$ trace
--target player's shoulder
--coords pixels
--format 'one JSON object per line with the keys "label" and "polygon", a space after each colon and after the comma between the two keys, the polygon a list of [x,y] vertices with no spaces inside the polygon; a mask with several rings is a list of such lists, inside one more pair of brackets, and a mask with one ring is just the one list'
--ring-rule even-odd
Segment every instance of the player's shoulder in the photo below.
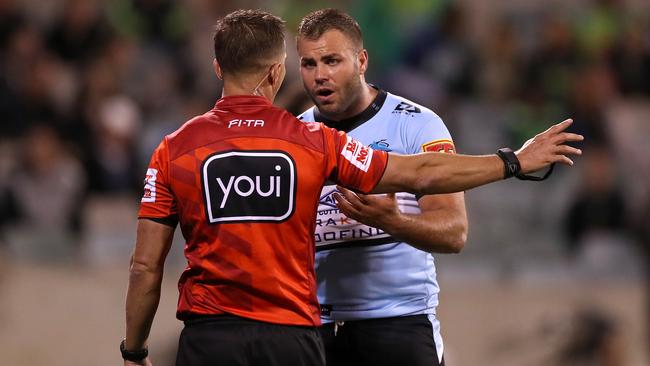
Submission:
{"label": "player's shoulder", "polygon": [[315,120],[315,107],[314,105],[297,116],[298,119],[304,122],[314,122]]}
{"label": "player's shoulder", "polygon": [[394,115],[409,117],[409,120],[418,121],[432,121],[438,123],[443,123],[442,119],[431,109],[406,98],[398,95],[387,92],[386,100],[382,109],[391,113]]}

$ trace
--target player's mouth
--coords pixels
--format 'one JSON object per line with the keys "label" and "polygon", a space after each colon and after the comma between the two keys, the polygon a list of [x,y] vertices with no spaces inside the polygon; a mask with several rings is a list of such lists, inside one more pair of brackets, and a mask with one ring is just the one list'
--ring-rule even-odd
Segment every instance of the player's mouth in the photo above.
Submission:
{"label": "player's mouth", "polygon": [[327,88],[320,88],[315,91],[315,93],[316,99],[321,103],[325,103],[332,102],[335,93],[334,90]]}

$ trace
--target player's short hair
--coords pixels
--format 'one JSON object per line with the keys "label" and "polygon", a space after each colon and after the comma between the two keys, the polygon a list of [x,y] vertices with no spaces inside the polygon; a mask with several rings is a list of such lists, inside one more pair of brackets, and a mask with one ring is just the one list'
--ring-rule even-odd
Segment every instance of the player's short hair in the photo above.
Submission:
{"label": "player's short hair", "polygon": [[359,49],[363,49],[363,42],[362,33],[359,25],[356,20],[346,13],[336,9],[328,8],[315,11],[308,14],[302,19],[298,27],[298,37],[302,37],[313,40],[320,38],[326,32],[330,30],[338,30],[351,40]]}
{"label": "player's short hair", "polygon": [[285,41],[284,31],[285,31],[284,21],[280,18],[262,10],[236,10],[218,21],[215,27],[214,40],[214,47],[215,57],[224,74],[252,73],[259,71],[271,64],[272,60],[284,53]]}

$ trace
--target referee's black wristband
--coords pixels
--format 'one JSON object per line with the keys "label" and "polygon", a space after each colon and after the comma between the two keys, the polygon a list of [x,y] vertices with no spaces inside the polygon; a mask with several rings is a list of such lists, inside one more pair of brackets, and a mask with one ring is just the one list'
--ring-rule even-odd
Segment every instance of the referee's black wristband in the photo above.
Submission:
{"label": "referee's black wristband", "polygon": [[519,175],[521,168],[520,163],[515,153],[509,148],[502,148],[498,149],[496,154],[501,158],[504,163],[504,179]]}
{"label": "referee's black wristband", "polygon": [[138,350],[126,350],[125,343],[126,339],[123,339],[120,344],[120,351],[123,359],[129,361],[136,362],[140,361],[144,359],[148,356],[148,350],[146,347],[142,349]]}
{"label": "referee's black wristband", "polygon": [[551,164],[549,168],[543,176],[539,176],[527,175],[522,173],[520,163],[515,153],[509,148],[500,148],[496,154],[504,161],[504,179],[511,178],[509,177],[515,176],[517,179],[531,181],[541,181],[545,180],[552,174],[555,164],[556,163]]}

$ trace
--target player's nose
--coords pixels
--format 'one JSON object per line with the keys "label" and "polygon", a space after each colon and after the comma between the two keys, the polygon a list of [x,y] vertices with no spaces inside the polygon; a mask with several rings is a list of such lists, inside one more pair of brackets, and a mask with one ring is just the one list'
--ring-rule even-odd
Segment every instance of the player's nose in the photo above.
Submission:
{"label": "player's nose", "polygon": [[315,78],[316,82],[320,84],[328,80],[328,76],[325,70],[325,68],[319,65],[317,65],[315,69]]}

